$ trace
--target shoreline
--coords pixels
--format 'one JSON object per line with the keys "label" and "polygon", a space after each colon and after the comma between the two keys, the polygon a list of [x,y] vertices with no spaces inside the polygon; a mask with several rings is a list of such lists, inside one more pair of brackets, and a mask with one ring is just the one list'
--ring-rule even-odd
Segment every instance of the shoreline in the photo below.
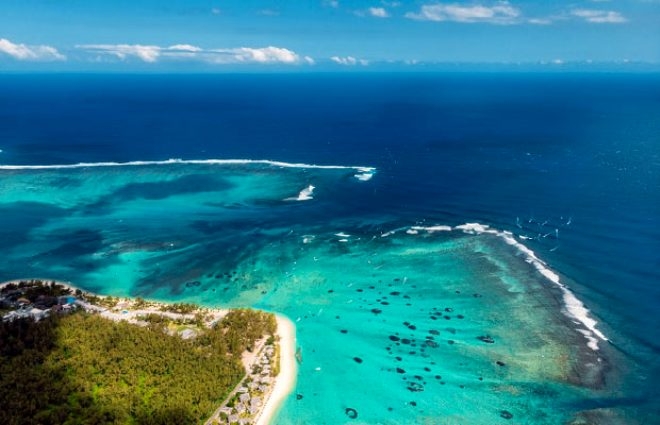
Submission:
{"label": "shoreline", "polygon": [[279,314],[275,314],[277,325],[277,332],[280,339],[279,344],[280,350],[279,357],[280,369],[278,374],[275,379],[274,386],[268,397],[268,398],[255,423],[258,425],[269,425],[276,416],[283,404],[294,389],[297,378],[297,364],[295,359],[296,341],[296,333],[295,324],[288,318]]}

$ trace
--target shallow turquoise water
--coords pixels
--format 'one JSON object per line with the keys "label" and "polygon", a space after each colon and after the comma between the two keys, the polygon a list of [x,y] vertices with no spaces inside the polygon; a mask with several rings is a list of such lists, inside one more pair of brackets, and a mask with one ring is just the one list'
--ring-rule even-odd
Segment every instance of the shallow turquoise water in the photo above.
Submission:
{"label": "shallow turquoise water", "polygon": [[[602,351],[589,350],[586,339],[567,316],[561,290],[533,267],[526,255],[494,234],[465,234],[459,230],[431,232],[404,227],[390,217],[352,215],[360,193],[374,183],[356,178],[360,171],[352,168],[281,167],[270,164],[172,164],[2,171],[0,206],[13,227],[12,242],[0,260],[3,280],[23,276],[41,276],[72,281],[77,286],[103,294],[144,297],[169,301],[192,301],[211,306],[255,307],[283,313],[295,321],[302,357],[296,389],[277,418],[277,424],[406,423],[490,424],[495,423],[555,424],[569,422],[594,401],[612,394],[602,380],[608,364]],[[315,186],[312,199],[298,200],[309,185]]]}
{"label": "shallow turquoise water", "polygon": [[[588,394],[570,383],[580,380],[576,375],[585,361],[597,361],[591,352],[577,348],[582,342],[558,312],[561,307],[543,281],[526,269],[527,264],[517,258],[500,260],[509,270],[494,265],[485,254],[504,256],[513,252],[492,252],[501,247],[482,247],[497,242],[470,237],[448,237],[443,235],[426,238],[404,237],[396,240],[368,239],[340,244],[330,236],[317,241],[315,246],[304,245],[292,260],[288,272],[274,271],[272,278],[274,288],[252,305],[283,312],[297,322],[299,341],[303,354],[297,393],[304,398],[288,402],[279,423],[341,423],[346,421],[345,408],[355,408],[364,423],[495,423],[504,409],[523,423],[561,423],[574,414],[565,404]],[[489,335],[496,342],[489,344],[477,338]]]}

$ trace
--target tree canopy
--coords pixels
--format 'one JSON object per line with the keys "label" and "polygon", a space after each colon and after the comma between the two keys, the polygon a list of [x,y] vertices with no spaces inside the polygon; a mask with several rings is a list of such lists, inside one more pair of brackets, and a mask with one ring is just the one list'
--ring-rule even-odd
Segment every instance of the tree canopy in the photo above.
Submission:
{"label": "tree canopy", "polygon": [[208,417],[245,374],[240,358],[241,352],[252,347],[258,338],[275,332],[276,323],[273,315],[251,310],[234,310],[212,328],[189,340],[167,334],[163,323],[151,323],[145,327],[110,320],[82,312],[62,316],[56,315],[38,322],[26,319],[0,324],[0,399],[4,402],[0,414],[0,423],[7,424],[192,424],[199,423]]}

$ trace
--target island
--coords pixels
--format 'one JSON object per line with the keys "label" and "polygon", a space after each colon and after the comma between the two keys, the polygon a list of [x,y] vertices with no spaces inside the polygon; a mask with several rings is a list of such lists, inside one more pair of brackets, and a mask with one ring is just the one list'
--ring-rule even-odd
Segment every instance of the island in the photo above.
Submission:
{"label": "island", "polygon": [[294,323],[284,317],[261,311],[245,309],[209,309],[186,303],[170,304],[140,299],[119,298],[89,293],[63,282],[40,279],[23,279],[0,284],[0,399],[4,400],[0,414],[0,424],[51,423],[176,424],[268,424],[293,388],[296,376]]}

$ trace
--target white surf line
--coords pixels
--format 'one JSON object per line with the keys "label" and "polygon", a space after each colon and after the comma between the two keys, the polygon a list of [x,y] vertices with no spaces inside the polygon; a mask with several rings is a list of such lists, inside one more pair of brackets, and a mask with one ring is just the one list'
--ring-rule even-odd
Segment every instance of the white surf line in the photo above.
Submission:
{"label": "white surf line", "polygon": [[373,174],[377,169],[373,167],[359,166],[323,165],[300,163],[291,163],[271,160],[233,159],[194,159],[186,160],[178,158],[173,158],[166,160],[142,161],[114,162],[110,161],[106,162],[83,162],[72,164],[32,165],[0,165],[0,169],[7,170],[32,170],[55,169],[68,169],[98,167],[110,167],[133,166],[182,164],[203,165],[232,165],[255,164],[262,164],[286,168],[330,169],[340,169],[355,170],[359,172],[355,177],[361,180],[367,180],[372,177],[357,177],[360,175]]}
{"label": "white surf line", "polygon": [[490,234],[501,238],[509,245],[513,246],[521,253],[525,255],[525,261],[530,264],[543,276],[548,280],[558,286],[562,291],[565,308],[564,314],[571,319],[573,323],[582,325],[587,329],[575,329],[579,332],[584,335],[587,340],[587,346],[595,351],[599,350],[599,339],[603,341],[608,341],[608,339],[596,326],[598,322],[588,315],[590,312],[568,287],[561,282],[558,274],[551,270],[544,261],[537,257],[533,251],[523,244],[515,239],[513,233],[506,231],[502,231],[490,228],[490,226],[477,223],[468,223],[461,225],[452,227],[448,226],[432,226],[428,227],[416,226],[409,228],[415,231],[426,231],[430,233],[437,231],[449,231],[458,230],[468,234]]}
{"label": "white surf line", "polygon": [[426,231],[430,233],[441,231],[451,231],[454,229],[450,226],[442,225],[438,225],[434,226],[426,226],[428,227],[420,226],[414,226],[410,227],[411,230],[418,231],[422,230]]}
{"label": "white surf line", "polygon": [[400,227],[381,233],[380,238],[385,238],[395,234],[399,232],[404,231],[410,234],[417,234],[417,231],[413,230],[414,229],[408,226],[403,226],[405,227]]}

